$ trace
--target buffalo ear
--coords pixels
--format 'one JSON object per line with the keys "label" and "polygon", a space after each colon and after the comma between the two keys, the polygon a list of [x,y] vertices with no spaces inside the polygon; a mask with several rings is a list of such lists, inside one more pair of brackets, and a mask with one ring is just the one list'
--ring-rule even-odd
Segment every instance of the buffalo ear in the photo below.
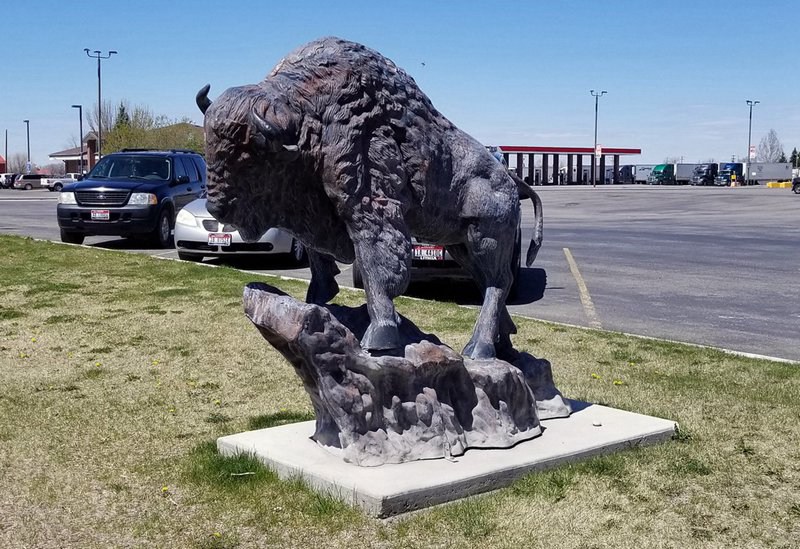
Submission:
{"label": "buffalo ear", "polygon": [[286,145],[282,143],[283,137],[283,133],[281,129],[271,124],[254,111],[251,111],[250,115],[251,133],[251,139],[255,140],[259,147],[264,147],[270,151],[275,153],[279,153],[283,158],[291,161],[295,159],[299,156],[299,147],[296,145]]}

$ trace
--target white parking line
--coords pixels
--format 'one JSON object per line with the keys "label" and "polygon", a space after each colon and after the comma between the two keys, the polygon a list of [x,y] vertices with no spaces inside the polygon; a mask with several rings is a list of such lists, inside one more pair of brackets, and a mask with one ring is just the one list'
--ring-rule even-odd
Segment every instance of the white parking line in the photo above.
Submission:
{"label": "white parking line", "polygon": [[587,287],[569,248],[563,248],[571,272],[576,281],[579,289],[579,295],[585,312],[589,320],[590,327],[598,328],[602,328],[601,324]]}

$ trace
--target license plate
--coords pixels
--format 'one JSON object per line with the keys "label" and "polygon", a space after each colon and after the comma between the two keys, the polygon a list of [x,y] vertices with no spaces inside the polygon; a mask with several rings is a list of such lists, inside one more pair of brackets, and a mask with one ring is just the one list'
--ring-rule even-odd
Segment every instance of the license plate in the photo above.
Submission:
{"label": "license plate", "polygon": [[96,221],[108,221],[110,218],[110,210],[91,210],[91,220]]}
{"label": "license plate", "polygon": [[213,246],[230,246],[232,241],[232,235],[229,233],[210,233],[208,236],[208,245]]}
{"label": "license plate", "polygon": [[424,245],[414,245],[412,252],[412,258],[416,260],[439,261],[444,260],[444,249],[442,246]]}

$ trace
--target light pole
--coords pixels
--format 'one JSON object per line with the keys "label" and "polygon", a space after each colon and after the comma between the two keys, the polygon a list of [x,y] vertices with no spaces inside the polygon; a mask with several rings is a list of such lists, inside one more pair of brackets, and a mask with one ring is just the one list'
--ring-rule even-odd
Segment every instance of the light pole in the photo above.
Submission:
{"label": "light pole", "polygon": [[592,165],[592,184],[594,188],[596,186],[597,158],[597,134],[598,118],[599,98],[603,95],[607,93],[607,91],[602,91],[598,93],[595,93],[595,90],[590,90],[590,94],[595,98],[595,112],[594,135],[594,147],[595,151],[592,156],[593,160]]}
{"label": "light pole", "polygon": [[82,105],[72,105],[72,108],[77,108],[79,111],[79,124],[80,156],[80,169],[78,173],[83,174],[84,170],[84,163],[83,156],[84,152],[83,141],[82,116]]}
{"label": "light pole", "polygon": [[95,49],[91,54],[89,48],[83,48],[88,57],[97,59],[98,91],[98,119],[97,123],[98,133],[98,158],[102,157],[102,115],[101,82],[101,59],[109,59],[113,54],[117,54],[117,51],[111,50],[104,54],[100,51]]}
{"label": "light pole", "polygon": [[761,102],[757,100],[746,100],[746,103],[749,107],[749,117],[748,136],[747,161],[746,165],[748,170],[745,173],[745,185],[747,185],[749,180],[750,165],[751,157],[750,148],[751,150],[751,140],[752,120],[752,116],[753,106]]}
{"label": "light pole", "polygon": [[29,120],[27,119],[22,121],[26,124],[27,148],[27,156],[26,173],[30,173],[31,169],[30,146],[29,122]]}

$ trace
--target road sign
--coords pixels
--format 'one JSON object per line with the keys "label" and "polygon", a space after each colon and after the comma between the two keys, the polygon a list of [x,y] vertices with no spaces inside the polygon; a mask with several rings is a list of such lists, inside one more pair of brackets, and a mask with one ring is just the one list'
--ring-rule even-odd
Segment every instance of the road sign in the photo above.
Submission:
{"label": "road sign", "polygon": [[596,157],[600,157],[602,154],[602,146],[601,144],[597,144],[595,147],[595,155]]}
{"label": "road sign", "polygon": [[751,145],[749,151],[749,159],[750,161],[754,161],[756,156],[756,147],[755,145]]}

